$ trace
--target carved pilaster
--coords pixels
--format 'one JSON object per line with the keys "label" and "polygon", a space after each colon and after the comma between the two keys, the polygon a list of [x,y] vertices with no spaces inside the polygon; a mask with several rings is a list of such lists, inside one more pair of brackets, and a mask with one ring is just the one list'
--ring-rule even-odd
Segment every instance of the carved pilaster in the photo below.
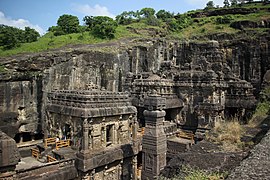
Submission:
{"label": "carved pilaster", "polygon": [[118,179],[122,179],[122,173],[123,165],[123,161],[122,159],[119,165],[118,172],[119,170],[118,176],[119,174]]}
{"label": "carved pilaster", "polygon": [[82,176],[82,180],[89,180],[89,175],[90,174],[86,173]]}
{"label": "carved pilaster", "polygon": [[106,147],[106,125],[107,124],[103,123],[101,125],[101,145],[102,147]]}
{"label": "carved pilaster", "polygon": [[138,176],[137,178],[137,156],[135,156],[137,155],[133,156],[132,163],[132,170],[133,168],[132,178],[133,180],[137,180]]}
{"label": "carved pilaster", "polygon": [[83,141],[82,146],[82,150],[84,151],[88,150],[89,146],[88,141],[89,143],[89,135],[87,134],[89,134],[88,130],[89,132],[88,128],[89,130],[88,125],[88,121],[86,117],[83,122],[83,139],[82,143]]}
{"label": "carved pilaster", "polygon": [[91,172],[90,176],[90,180],[94,180],[95,170],[94,168]]}
{"label": "carved pilaster", "polygon": [[117,130],[114,124],[113,129],[113,144],[117,144]]}
{"label": "carved pilaster", "polygon": [[93,139],[92,134],[93,136],[92,132],[93,134],[93,128],[92,124],[93,120],[92,119],[89,121],[88,128],[89,132],[88,130],[89,135],[88,133],[89,137],[89,141],[88,143],[89,145],[88,146],[90,150],[93,149]]}
{"label": "carved pilaster", "polygon": [[131,116],[133,117],[132,120],[132,137],[133,141],[136,141],[137,139],[138,127],[138,123],[136,117],[137,116]]}

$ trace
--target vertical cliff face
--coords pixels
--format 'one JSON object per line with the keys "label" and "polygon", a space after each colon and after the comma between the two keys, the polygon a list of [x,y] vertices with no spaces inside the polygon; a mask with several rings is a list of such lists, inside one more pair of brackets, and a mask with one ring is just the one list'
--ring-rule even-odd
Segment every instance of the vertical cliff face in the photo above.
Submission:
{"label": "vertical cliff face", "polygon": [[270,55],[269,42],[269,38],[265,38],[264,40],[263,38],[259,40],[249,41],[242,40],[239,42],[233,42],[229,44],[224,44],[224,48],[226,57],[226,62],[227,60],[228,64],[232,69],[235,75],[239,77],[252,83],[256,88],[260,88],[260,85],[262,81],[262,79],[267,70],[270,68],[270,63],[269,65],[270,60],[269,55]]}
{"label": "vertical cliff face", "polygon": [[[38,132],[42,130],[41,126],[45,118],[44,109],[46,102],[46,93],[55,89],[61,90],[66,89],[76,90],[77,89],[86,89],[88,84],[92,82],[111,91],[123,91],[122,86],[126,76],[130,73],[136,74],[142,72],[156,72],[160,67],[161,62],[166,61],[172,61],[175,65],[184,66],[188,63],[191,66],[199,63],[203,69],[209,67],[215,71],[229,72],[233,72],[232,76],[239,77],[253,83],[252,84],[259,89],[264,74],[270,68],[269,37],[264,37],[250,41],[245,39],[231,40],[226,40],[199,42],[193,41],[182,42],[162,40],[158,39],[142,41],[131,45],[113,45],[117,51],[104,50],[78,49],[70,51],[59,51],[7,58],[2,58],[1,63],[7,69],[0,75],[0,129],[7,133],[13,138],[17,132]],[[110,49],[111,45],[106,48]],[[11,130],[12,127],[16,131]]]}
{"label": "vertical cliff face", "polygon": [[0,101],[0,126],[2,130],[6,132],[9,136],[14,137],[15,133],[22,132],[35,132],[37,128],[39,123],[38,118],[38,111],[37,106],[38,102],[37,83],[35,79],[31,81],[24,81],[10,82],[0,83],[0,92],[1,96]]}

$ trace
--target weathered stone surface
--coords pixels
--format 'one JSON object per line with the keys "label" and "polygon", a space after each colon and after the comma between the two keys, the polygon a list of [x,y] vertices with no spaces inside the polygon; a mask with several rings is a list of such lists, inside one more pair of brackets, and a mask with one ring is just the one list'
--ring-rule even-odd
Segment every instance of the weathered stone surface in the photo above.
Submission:
{"label": "weathered stone surface", "polygon": [[[37,93],[37,89],[38,84],[36,80],[31,81],[25,81],[9,82],[3,83],[5,82],[0,82],[0,129],[6,133],[11,137],[14,138],[16,133],[23,132],[33,132],[38,131],[38,127],[39,123],[38,116],[38,112],[40,112],[40,109],[38,109],[37,102],[41,102],[37,99],[39,96]],[[41,93],[43,92],[38,92]]]}
{"label": "weathered stone surface", "polygon": [[17,180],[22,179],[29,180],[34,179],[57,180],[75,179],[78,178],[78,172],[74,165],[74,160],[63,160],[59,162],[55,162],[34,167],[26,169],[18,170],[17,171],[14,175],[9,178]]}
{"label": "weathered stone surface", "polygon": [[249,180],[254,179],[269,179],[270,177],[270,168],[269,170],[270,164],[270,149],[269,145],[270,141],[270,130],[261,141],[261,142],[254,147],[251,151],[249,157],[245,159],[241,162],[240,166],[236,167],[234,171],[229,175],[228,179],[231,180],[236,180],[245,179]]}
{"label": "weathered stone surface", "polygon": [[15,141],[11,138],[1,131],[0,132],[0,172],[11,170],[15,169],[16,164],[18,163],[20,159],[20,155]]}

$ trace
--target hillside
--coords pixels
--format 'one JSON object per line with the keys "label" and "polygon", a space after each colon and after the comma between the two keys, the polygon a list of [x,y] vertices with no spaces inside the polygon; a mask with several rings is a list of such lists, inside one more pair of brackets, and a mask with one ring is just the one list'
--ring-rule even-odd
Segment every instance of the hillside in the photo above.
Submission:
{"label": "hillside", "polygon": [[152,22],[158,22],[157,24],[153,23],[156,26],[150,25],[146,19],[134,20],[130,23],[125,25],[119,23],[114,34],[115,37],[111,39],[103,39],[95,36],[87,31],[79,33],[75,33],[59,36],[55,36],[52,31],[47,33],[38,39],[38,41],[30,43],[23,43],[18,47],[7,50],[0,46],[0,56],[7,56],[22,53],[28,53],[45,51],[51,49],[60,48],[66,46],[71,47],[72,45],[85,44],[91,44],[113,42],[127,38],[157,38],[185,40],[192,40],[201,41],[218,39],[251,38],[261,37],[269,34],[270,20],[270,4],[265,4],[257,2],[258,3],[253,3],[238,5],[234,7],[222,8],[214,8],[190,11],[186,13],[174,15],[174,19],[168,19],[164,20],[160,19],[156,19]]}

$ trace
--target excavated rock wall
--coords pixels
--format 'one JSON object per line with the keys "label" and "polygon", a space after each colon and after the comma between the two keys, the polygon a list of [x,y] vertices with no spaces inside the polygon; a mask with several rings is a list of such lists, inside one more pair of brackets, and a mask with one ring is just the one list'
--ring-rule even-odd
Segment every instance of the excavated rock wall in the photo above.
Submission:
{"label": "excavated rock wall", "polygon": [[[185,42],[167,41],[158,39],[150,40],[144,40],[139,43],[130,45],[131,42],[124,42],[120,45],[118,44],[108,45],[105,50],[94,49],[95,46],[80,48],[75,48],[71,50],[61,50],[35,54],[9,57],[0,59],[1,65],[7,69],[0,74],[0,118],[0,129],[8,133],[12,138],[18,132],[37,132],[42,130],[41,126],[45,117],[44,110],[46,103],[46,93],[55,89],[85,89],[90,82],[92,82],[111,91],[122,91],[122,87],[125,78],[129,73],[150,72],[156,72],[159,68],[161,62],[170,60],[176,65],[184,66],[188,62],[191,66],[200,62],[205,69],[213,69],[214,71],[233,72],[232,75],[251,82],[255,86],[259,88],[264,74],[270,68],[269,37],[263,37],[252,41],[244,39],[238,40],[226,40],[199,42]],[[15,128],[12,134],[8,132],[9,127]],[[118,50],[116,51],[110,51],[111,46]]]}

